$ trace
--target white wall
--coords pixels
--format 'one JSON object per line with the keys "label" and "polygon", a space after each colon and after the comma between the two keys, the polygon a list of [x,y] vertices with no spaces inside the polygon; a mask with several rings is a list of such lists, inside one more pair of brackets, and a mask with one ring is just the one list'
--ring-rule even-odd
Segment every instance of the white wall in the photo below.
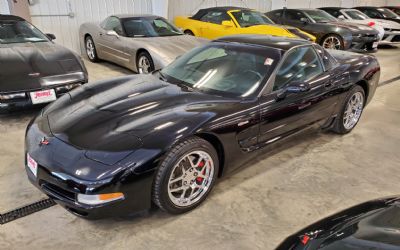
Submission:
{"label": "white wall", "polygon": [[8,4],[8,0],[0,0],[0,14],[10,14],[10,12]]}
{"label": "white wall", "polygon": [[30,10],[33,24],[46,33],[53,33],[57,37],[56,42],[65,46],[77,52],[80,52],[79,41],[79,27],[83,22],[93,21],[95,22],[100,21],[112,14],[118,14],[122,13],[131,14],[145,14],[153,12],[152,5],[153,7],[152,0],[36,0],[34,5],[30,6]]}

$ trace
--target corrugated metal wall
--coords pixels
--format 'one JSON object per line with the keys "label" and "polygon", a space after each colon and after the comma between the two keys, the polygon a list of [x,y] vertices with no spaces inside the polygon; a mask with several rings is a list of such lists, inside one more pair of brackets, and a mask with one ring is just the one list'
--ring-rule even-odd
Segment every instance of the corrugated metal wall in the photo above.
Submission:
{"label": "corrugated metal wall", "polygon": [[184,0],[169,0],[169,6],[168,17],[172,20],[175,16],[182,15],[192,15],[198,11],[198,9],[210,7],[221,6],[232,6],[245,7],[259,10],[260,11],[267,11],[271,9],[272,0],[190,0],[192,1]]}
{"label": "corrugated metal wall", "polygon": [[10,12],[8,4],[8,0],[0,0],[0,14],[10,14]]}
{"label": "corrugated metal wall", "polygon": [[90,21],[96,22],[101,21],[106,17],[112,14],[122,13],[135,14],[143,14],[152,12],[152,0],[37,0],[35,5],[30,6],[30,10],[32,17],[32,23],[46,33],[54,33],[57,37],[56,42],[65,46],[77,52],[80,52],[79,41],[79,27],[82,23]]}

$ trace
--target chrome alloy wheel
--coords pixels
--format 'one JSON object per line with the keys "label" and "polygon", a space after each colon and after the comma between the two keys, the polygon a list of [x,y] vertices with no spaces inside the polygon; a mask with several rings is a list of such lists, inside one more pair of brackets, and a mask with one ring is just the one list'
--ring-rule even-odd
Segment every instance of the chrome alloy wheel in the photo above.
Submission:
{"label": "chrome alloy wheel", "polygon": [[349,130],[353,128],[357,123],[359,120],[361,116],[364,105],[364,97],[362,93],[361,92],[357,92],[352,95],[347,104],[346,109],[343,116],[343,125],[345,129]]}
{"label": "chrome alloy wheel", "polygon": [[341,42],[339,38],[335,36],[328,36],[328,37],[324,39],[323,46],[324,48],[329,49],[340,50],[342,46],[341,47]]}
{"label": "chrome alloy wheel", "polygon": [[140,74],[149,74],[150,72],[151,65],[149,59],[145,56],[141,56],[138,61],[138,69]]}
{"label": "chrome alloy wheel", "polygon": [[86,51],[89,58],[89,59],[94,60],[95,58],[95,48],[92,40],[91,39],[87,39],[86,42]]}
{"label": "chrome alloy wheel", "polygon": [[183,156],[173,168],[168,183],[168,194],[171,201],[175,206],[182,207],[190,206],[200,200],[207,192],[211,185],[214,174],[214,163],[210,155],[203,151],[193,151]]}

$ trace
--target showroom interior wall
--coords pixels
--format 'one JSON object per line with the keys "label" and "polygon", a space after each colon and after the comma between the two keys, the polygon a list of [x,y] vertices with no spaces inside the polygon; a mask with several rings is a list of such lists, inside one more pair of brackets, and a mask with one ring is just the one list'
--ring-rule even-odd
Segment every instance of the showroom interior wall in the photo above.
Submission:
{"label": "showroom interior wall", "polygon": [[10,14],[10,12],[8,4],[8,0],[0,0],[0,14]]}
{"label": "showroom interior wall", "polygon": [[[294,8],[303,7],[341,6],[350,7],[360,5],[400,5],[400,0],[189,0],[85,0],[32,0],[29,8],[32,18],[32,22],[42,30],[47,33],[54,33],[57,37],[56,42],[76,51],[80,52],[78,32],[80,24],[90,21],[98,22],[102,20],[110,14],[123,13],[140,14],[151,13],[163,16],[172,20],[176,15],[190,15],[197,11],[199,8],[229,5],[253,8],[262,11],[268,11],[272,9],[281,8],[285,6]],[[1,3],[8,0],[0,0]]]}

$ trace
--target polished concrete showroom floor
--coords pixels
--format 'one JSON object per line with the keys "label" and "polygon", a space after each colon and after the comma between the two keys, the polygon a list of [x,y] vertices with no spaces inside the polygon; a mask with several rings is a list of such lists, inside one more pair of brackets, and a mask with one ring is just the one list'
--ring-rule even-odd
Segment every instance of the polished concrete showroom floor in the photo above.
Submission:
{"label": "polished concrete showroom floor", "polygon": [[[344,136],[321,132],[309,131],[248,164],[245,168],[219,181],[206,202],[192,212],[179,216],[172,216],[157,210],[141,213],[131,217],[92,221],[88,221],[75,216],[58,206],[54,206],[31,215],[0,226],[0,249],[204,249],[272,249],[287,236],[307,225],[342,209],[371,199],[400,194],[400,48],[387,47],[379,50],[376,55],[382,67],[381,84],[377,91],[373,100],[366,109],[360,122],[353,132]],[[24,168],[24,133],[27,124],[38,110],[0,116],[0,213],[40,200],[45,196],[28,182]],[[106,63],[94,64],[87,62],[91,81],[132,73],[117,66]]]}

